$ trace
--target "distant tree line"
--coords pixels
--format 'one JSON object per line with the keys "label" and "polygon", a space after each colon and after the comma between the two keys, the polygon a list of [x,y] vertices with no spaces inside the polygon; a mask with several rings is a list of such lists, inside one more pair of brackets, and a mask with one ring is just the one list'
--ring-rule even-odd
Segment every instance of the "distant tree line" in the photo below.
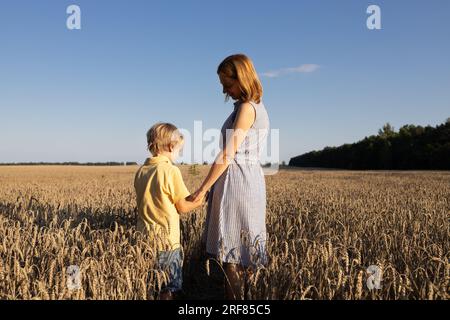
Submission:
{"label": "distant tree line", "polygon": [[435,127],[427,126],[404,125],[397,133],[388,122],[376,135],[369,136],[358,142],[337,147],[327,147],[320,151],[314,151],[292,158],[289,163],[290,166],[305,167],[319,167],[364,170],[375,170],[380,169],[391,170],[450,170],[450,165],[450,117],[446,122]]}
{"label": "distant tree line", "polygon": [[49,166],[49,165],[62,166],[124,166],[124,165],[128,166],[139,165],[135,162],[89,162],[85,163],[73,162],[20,162],[16,163],[0,163],[0,166],[40,166],[44,165]]}

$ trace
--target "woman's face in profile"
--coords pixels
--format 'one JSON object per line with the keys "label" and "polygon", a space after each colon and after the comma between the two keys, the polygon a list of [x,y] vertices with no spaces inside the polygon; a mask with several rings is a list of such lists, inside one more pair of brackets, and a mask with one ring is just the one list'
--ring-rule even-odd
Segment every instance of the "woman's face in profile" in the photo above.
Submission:
{"label": "woman's face in profile", "polygon": [[239,87],[239,84],[237,80],[231,78],[226,76],[221,73],[220,72],[219,77],[220,81],[223,87],[223,92],[224,94],[228,94],[232,99],[237,100],[239,99],[241,91]]}

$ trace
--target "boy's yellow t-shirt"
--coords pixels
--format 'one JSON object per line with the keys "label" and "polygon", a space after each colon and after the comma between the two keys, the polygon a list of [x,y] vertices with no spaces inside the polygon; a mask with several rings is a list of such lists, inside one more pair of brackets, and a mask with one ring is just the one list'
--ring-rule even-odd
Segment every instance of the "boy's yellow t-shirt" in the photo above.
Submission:
{"label": "boy's yellow t-shirt", "polygon": [[142,167],[140,167],[135,176],[134,186],[136,191],[138,212],[138,230],[142,232],[151,230],[162,231],[164,238],[168,240],[168,244],[172,250],[180,247],[180,216],[174,204],[180,200],[185,198],[190,195],[189,191],[185,185],[179,168],[172,164],[171,160],[163,154],[147,159]]}

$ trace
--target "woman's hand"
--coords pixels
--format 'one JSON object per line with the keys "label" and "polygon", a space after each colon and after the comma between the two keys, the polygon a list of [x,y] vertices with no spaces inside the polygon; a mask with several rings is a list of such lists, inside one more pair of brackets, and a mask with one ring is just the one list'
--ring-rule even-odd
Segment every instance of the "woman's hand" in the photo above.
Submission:
{"label": "woman's hand", "polygon": [[207,193],[207,191],[200,189],[197,190],[197,191],[191,194],[188,198],[189,201],[196,202],[204,199]]}

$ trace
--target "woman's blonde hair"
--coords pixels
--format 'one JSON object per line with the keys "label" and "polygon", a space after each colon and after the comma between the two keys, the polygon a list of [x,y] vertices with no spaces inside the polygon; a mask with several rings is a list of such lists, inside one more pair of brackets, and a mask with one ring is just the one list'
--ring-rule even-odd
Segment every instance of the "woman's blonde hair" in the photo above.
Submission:
{"label": "woman's blonde hair", "polygon": [[[217,74],[221,73],[226,76],[238,81],[241,92],[240,100],[246,102],[253,101],[260,103],[263,93],[263,89],[259,78],[252,62],[250,58],[243,54],[236,54],[228,57],[223,60],[218,67]],[[229,100],[229,95],[227,93],[226,100]]]}
{"label": "woman's blonde hair", "polygon": [[147,138],[148,148],[154,157],[162,151],[170,151],[170,149],[175,147],[184,140],[183,134],[181,134],[176,126],[170,123],[157,123],[150,128],[147,133]]}

